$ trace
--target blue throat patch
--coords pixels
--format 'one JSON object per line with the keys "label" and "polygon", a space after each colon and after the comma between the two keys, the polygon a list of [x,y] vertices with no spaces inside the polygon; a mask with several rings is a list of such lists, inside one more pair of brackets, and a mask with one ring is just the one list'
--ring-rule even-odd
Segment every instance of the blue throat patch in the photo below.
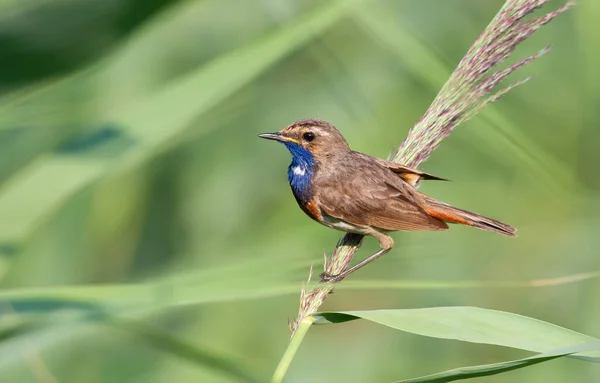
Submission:
{"label": "blue throat patch", "polygon": [[308,204],[312,198],[311,183],[316,164],[314,157],[310,151],[297,144],[289,142],[284,142],[285,145],[292,155],[292,162],[288,168],[288,179],[294,195],[299,202],[304,205]]}

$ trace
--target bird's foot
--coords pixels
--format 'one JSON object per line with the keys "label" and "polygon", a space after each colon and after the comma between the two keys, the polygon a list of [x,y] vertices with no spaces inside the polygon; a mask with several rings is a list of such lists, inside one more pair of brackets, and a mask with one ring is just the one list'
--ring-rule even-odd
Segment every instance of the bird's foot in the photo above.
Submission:
{"label": "bird's foot", "polygon": [[320,281],[324,283],[336,283],[341,281],[345,276],[343,272],[339,274],[334,275],[327,272],[324,272],[320,274]]}

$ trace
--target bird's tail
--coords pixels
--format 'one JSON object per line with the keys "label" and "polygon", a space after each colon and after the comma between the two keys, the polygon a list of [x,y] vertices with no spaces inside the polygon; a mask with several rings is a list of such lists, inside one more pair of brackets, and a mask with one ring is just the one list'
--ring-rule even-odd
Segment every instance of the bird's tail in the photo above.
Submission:
{"label": "bird's tail", "polygon": [[421,206],[429,215],[449,223],[456,223],[475,227],[483,230],[490,231],[509,236],[516,237],[516,228],[493,219],[482,216],[475,213],[453,207],[442,202],[427,198],[427,202],[425,206]]}

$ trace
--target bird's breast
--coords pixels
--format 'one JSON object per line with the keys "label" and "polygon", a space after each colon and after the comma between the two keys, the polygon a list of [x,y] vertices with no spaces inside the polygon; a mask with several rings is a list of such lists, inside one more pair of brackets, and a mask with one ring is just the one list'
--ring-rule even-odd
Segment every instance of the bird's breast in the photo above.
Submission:
{"label": "bird's breast", "polygon": [[298,201],[301,208],[309,217],[316,221],[320,223],[322,223],[322,215],[321,210],[316,202],[314,198],[310,200],[309,199],[308,203],[303,204]]}

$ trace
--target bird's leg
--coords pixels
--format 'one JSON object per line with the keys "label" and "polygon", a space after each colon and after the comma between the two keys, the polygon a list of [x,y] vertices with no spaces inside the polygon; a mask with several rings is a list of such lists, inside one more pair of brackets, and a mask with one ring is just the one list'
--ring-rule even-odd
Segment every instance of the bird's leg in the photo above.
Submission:
{"label": "bird's leg", "polygon": [[380,242],[381,249],[357,264],[347,269],[336,275],[332,275],[326,272],[320,273],[321,282],[332,283],[340,281],[350,274],[382,256],[391,250],[394,244],[393,239],[388,235],[384,233],[377,231],[376,233],[368,233],[374,237]]}

